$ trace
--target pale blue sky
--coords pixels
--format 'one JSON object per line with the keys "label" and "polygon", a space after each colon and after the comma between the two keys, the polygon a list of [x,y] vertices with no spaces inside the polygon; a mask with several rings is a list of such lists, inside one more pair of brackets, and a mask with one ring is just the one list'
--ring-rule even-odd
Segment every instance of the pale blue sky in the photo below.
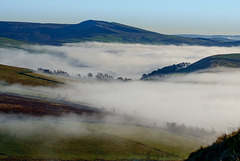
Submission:
{"label": "pale blue sky", "polygon": [[96,20],[101,20],[113,22],[117,22],[150,30],[162,33],[169,34],[185,33],[200,34],[240,34],[240,0],[0,0],[1,4],[0,9],[0,21],[14,21],[37,22],[60,23],[78,23],[82,21],[91,19]]}

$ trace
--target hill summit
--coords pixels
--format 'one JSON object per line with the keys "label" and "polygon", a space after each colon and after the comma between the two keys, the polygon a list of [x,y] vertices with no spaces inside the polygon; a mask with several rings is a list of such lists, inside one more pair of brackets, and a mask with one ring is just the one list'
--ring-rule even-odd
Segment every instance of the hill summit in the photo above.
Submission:
{"label": "hill summit", "polygon": [[240,42],[225,42],[221,40],[216,40],[204,38],[193,38],[162,34],[130,26],[114,22],[99,21],[93,20],[89,20],[76,24],[62,24],[40,23],[16,22],[12,22],[0,21],[0,37],[2,37],[21,41],[35,43],[39,44],[56,45],[60,45],[64,43],[80,42],[89,41],[108,42],[131,43],[151,44],[176,45],[180,45],[184,44],[191,45],[216,46],[236,46],[240,45]]}

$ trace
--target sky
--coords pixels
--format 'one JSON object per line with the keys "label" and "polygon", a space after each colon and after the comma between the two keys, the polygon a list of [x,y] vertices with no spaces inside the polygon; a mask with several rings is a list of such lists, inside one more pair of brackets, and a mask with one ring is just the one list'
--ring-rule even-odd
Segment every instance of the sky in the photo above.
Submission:
{"label": "sky", "polygon": [[66,23],[70,24],[77,23],[90,19],[121,23],[165,34],[205,34],[240,35],[240,12],[239,8],[240,4],[240,0],[40,0],[0,0],[1,4],[0,9],[0,21],[19,21],[30,22],[53,23]]}

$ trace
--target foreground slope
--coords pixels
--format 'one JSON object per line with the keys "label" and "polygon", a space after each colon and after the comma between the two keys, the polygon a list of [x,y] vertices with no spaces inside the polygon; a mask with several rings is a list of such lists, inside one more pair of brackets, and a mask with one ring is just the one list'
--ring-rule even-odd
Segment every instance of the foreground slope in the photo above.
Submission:
{"label": "foreground slope", "polygon": [[184,159],[190,152],[199,147],[200,143],[196,141],[164,131],[160,129],[155,129],[144,127],[124,125],[84,123],[76,121],[63,122],[59,121],[55,121],[56,123],[49,121],[26,121],[22,120],[17,122],[0,123],[0,159],[6,158],[7,159],[17,160],[22,159],[29,160],[33,159],[56,160],[94,160],[98,159],[105,160],[131,160],[136,159],[145,160],[177,160]]}
{"label": "foreground slope", "polygon": [[[116,136],[90,129],[89,129],[87,124],[79,125],[79,123],[71,123],[70,126],[75,126],[76,131],[79,131],[72,134],[70,132],[57,132],[55,128],[50,125],[43,122],[34,122],[35,126],[41,129],[43,128],[50,133],[40,132],[34,132],[25,134],[23,131],[21,136],[7,133],[3,129],[0,133],[0,159],[8,159],[17,160],[21,159],[28,160],[34,159],[45,160],[93,160],[100,159],[105,160],[134,159],[144,159],[148,158],[157,159],[168,159],[166,160],[179,159],[170,153],[159,150],[151,147],[144,144]],[[54,126],[58,128],[58,124]]]}
{"label": "foreground slope", "polygon": [[141,80],[152,80],[160,78],[170,74],[178,74],[189,73],[207,70],[209,69],[213,69],[217,67],[234,68],[240,68],[240,54],[236,53],[237,54],[221,54],[207,57],[200,60],[192,64],[188,63],[182,63],[165,67],[162,68],[151,72],[152,73],[147,74],[143,74]]}
{"label": "foreground slope", "polygon": [[[15,22],[10,22],[0,21],[0,37],[9,38],[22,41],[42,44],[53,45],[61,45],[62,43],[66,43],[88,41],[112,42],[129,43],[136,43],[159,44],[170,44],[179,45],[184,44],[193,45],[216,46],[232,46],[231,42],[226,45],[224,41],[218,40],[214,40],[202,38],[190,38],[178,36],[160,34],[158,33],[145,30],[113,22],[99,21],[92,20],[88,20],[77,24],[47,24],[37,23]],[[233,45],[239,45],[239,42],[233,42]]]}
{"label": "foreground slope", "polygon": [[220,161],[218,160],[227,161],[233,161],[240,160],[240,130],[238,130],[238,131],[228,135],[223,135],[223,136],[218,138],[217,141],[210,146],[205,148],[201,148],[195,152],[191,153],[187,161]]}
{"label": "foreground slope", "polygon": [[[184,159],[195,149],[206,144],[202,142],[202,138],[176,134],[160,128],[153,128],[145,126],[136,126],[136,124],[140,124],[140,120],[135,120],[131,116],[116,114],[98,110],[93,108],[74,104],[70,102],[53,102],[49,100],[44,100],[17,95],[3,94],[0,97],[0,116],[6,119],[0,119],[0,159],[13,160],[35,160],[33,159],[46,160],[52,159],[59,160],[91,160],[100,159],[105,160],[134,159],[175,160]],[[110,118],[124,121],[122,123],[104,122],[105,118]]]}

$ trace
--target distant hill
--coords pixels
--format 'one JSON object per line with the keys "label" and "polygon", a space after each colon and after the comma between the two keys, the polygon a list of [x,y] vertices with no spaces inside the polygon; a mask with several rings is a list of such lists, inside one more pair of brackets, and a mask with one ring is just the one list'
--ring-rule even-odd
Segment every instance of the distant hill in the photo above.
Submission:
{"label": "distant hill", "polygon": [[16,40],[8,38],[2,37],[0,37],[0,48],[4,47],[5,48],[21,48],[23,44],[24,45],[27,45],[34,44],[32,43],[21,41]]}
{"label": "distant hill", "polygon": [[93,20],[89,20],[76,24],[60,24],[38,23],[16,22],[10,22],[0,21],[0,37],[3,37],[21,41],[41,44],[54,45],[60,45],[63,43],[79,42],[88,41],[110,42],[131,43],[154,44],[170,44],[179,45],[183,44],[192,45],[215,46],[236,46],[240,45],[240,42],[231,42],[220,40],[211,39],[203,38],[196,38],[168,35],[161,34],[121,24],[113,22],[97,21]]}
{"label": "distant hill", "polygon": [[154,71],[148,74],[143,74],[141,80],[153,80],[166,75],[170,74],[174,74],[189,73],[198,71],[210,68],[219,67],[238,68],[240,68],[240,54],[219,54],[221,55],[216,55],[207,57],[200,60],[190,65],[189,63],[182,63],[175,65],[168,66]]}
{"label": "distant hill", "polygon": [[233,132],[232,134],[228,135],[223,135],[223,136],[218,138],[217,141],[210,146],[205,148],[201,148],[195,152],[191,153],[187,161],[215,161],[219,160],[224,161],[236,161],[240,160],[240,130],[236,131],[238,132]]}
{"label": "distant hill", "polygon": [[190,34],[179,34],[175,36],[179,36],[191,38],[204,38],[208,39],[221,40],[228,42],[236,41],[240,41],[240,35],[206,35]]}

